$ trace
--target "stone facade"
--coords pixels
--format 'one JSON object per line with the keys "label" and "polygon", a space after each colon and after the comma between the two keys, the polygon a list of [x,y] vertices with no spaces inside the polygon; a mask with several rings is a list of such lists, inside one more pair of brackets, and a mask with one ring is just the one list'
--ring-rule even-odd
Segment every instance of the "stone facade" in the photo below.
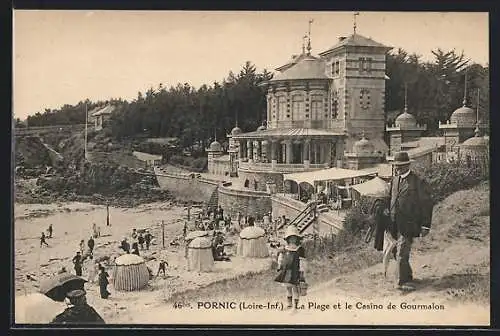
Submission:
{"label": "stone facade", "polygon": [[204,202],[208,201],[215,190],[217,190],[218,182],[205,179],[198,177],[194,174],[189,175],[169,173],[158,168],[155,167],[155,173],[158,182],[161,188],[169,191],[178,199],[187,201]]}
{"label": "stone facade", "polygon": [[[255,190],[264,192],[268,192],[268,185],[270,184],[275,186],[275,192],[283,192],[283,174],[275,172],[261,172],[251,171],[240,169],[239,172],[239,178],[242,182],[244,187],[250,190]],[[257,184],[257,188],[255,188],[255,181]]]}
{"label": "stone facade", "polygon": [[220,206],[224,209],[224,213],[229,215],[233,218],[236,218],[238,211],[244,216],[246,215],[253,216],[257,218],[262,218],[263,215],[270,212],[272,208],[270,194],[264,192],[240,190],[220,186],[218,192],[218,201]]}

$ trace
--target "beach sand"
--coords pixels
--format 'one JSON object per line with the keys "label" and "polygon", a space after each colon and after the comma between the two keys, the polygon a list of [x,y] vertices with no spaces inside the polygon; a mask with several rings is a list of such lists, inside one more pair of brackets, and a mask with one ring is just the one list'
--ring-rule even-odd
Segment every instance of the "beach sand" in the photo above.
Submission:
{"label": "beach sand", "polygon": [[[54,275],[63,267],[74,274],[71,260],[79,248],[79,242],[83,239],[87,242],[92,232],[92,224],[96,223],[101,229],[101,237],[95,240],[94,258],[105,256],[116,257],[124,253],[117,247],[126,235],[131,242],[130,234],[133,228],[148,228],[155,238],[149,251],[140,251],[142,256],[151,260],[147,263],[156,275],[158,264],[156,258],[161,255],[166,258],[169,265],[166,277],[154,278],[144,290],[132,292],[119,292],[114,290],[112,278],[108,289],[112,293],[109,299],[100,299],[98,284],[86,283],[87,300],[103,317],[107,323],[113,323],[130,321],[146,308],[167,306],[172,304],[166,303],[172,294],[202,287],[215,282],[236,277],[251,272],[259,272],[269,268],[271,264],[271,259],[246,259],[232,256],[230,262],[216,262],[213,271],[206,273],[189,272],[184,254],[185,247],[182,241],[180,246],[170,246],[170,242],[176,237],[181,237],[184,221],[188,214],[184,208],[165,203],[155,203],[143,205],[136,208],[110,208],[110,227],[106,227],[106,210],[105,206],[74,202],[53,204],[16,204],[14,210],[15,222],[14,226],[15,242],[15,295],[19,296],[37,291],[40,282]],[[50,247],[40,247],[39,237],[51,223],[53,227],[53,238],[47,240]],[[82,277],[87,278],[90,262],[85,261]],[[165,249],[162,248],[162,219],[165,224]],[[236,241],[236,237],[228,237],[229,241]],[[107,271],[112,277],[112,266]],[[28,274],[37,280],[28,280]]]}

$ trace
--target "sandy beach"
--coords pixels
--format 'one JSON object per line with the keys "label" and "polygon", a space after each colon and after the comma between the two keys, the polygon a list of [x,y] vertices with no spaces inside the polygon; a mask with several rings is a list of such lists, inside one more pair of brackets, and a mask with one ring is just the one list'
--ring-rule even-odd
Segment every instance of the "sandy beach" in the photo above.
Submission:
{"label": "sandy beach", "polygon": [[[106,207],[83,203],[60,203],[58,204],[16,204],[14,209],[15,221],[15,296],[36,292],[40,282],[54,275],[63,267],[74,274],[71,259],[79,249],[78,244],[83,238],[87,243],[92,231],[92,222],[101,227],[101,237],[96,239],[94,253],[95,259],[106,255],[112,258],[123,254],[118,247],[120,241],[126,236],[130,237],[133,228],[148,228],[155,238],[149,251],[140,251],[142,256],[148,261],[148,265],[156,275],[158,264],[156,258],[160,255],[166,258],[169,265],[167,269],[167,277],[154,278],[144,290],[133,292],[119,292],[114,290],[111,279],[109,289],[112,294],[108,300],[100,299],[98,284],[89,283],[85,285],[88,301],[103,317],[107,323],[132,322],[132,317],[147,308],[164,306],[172,294],[203,287],[218,281],[233,278],[246,273],[264,271],[272,265],[270,259],[244,259],[236,256],[232,257],[230,262],[216,262],[213,271],[206,273],[189,272],[184,254],[186,249],[183,243],[179,246],[170,246],[170,242],[176,237],[182,236],[182,228],[188,212],[182,207],[175,206],[169,203],[152,203],[133,208],[110,208],[110,227],[106,227]],[[53,238],[47,240],[49,247],[40,247],[40,235],[51,223],[54,229]],[[165,249],[162,249],[161,226],[162,219],[165,224]],[[82,277],[87,278],[90,263],[85,261]],[[228,237],[228,241],[235,241],[237,237]],[[29,273],[35,280],[27,279]],[[112,266],[107,271],[111,275]]]}

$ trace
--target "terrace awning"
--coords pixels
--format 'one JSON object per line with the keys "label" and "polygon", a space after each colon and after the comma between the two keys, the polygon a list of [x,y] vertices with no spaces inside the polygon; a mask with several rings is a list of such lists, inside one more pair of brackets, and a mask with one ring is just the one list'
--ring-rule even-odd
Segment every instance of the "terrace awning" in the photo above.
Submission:
{"label": "terrace awning", "polygon": [[382,196],[380,197],[388,196],[389,192],[389,184],[379,177],[376,177],[368,181],[360,184],[353,185],[352,188],[358,192],[362,195],[369,196]]}
{"label": "terrace awning", "polygon": [[328,169],[320,170],[308,172],[294,173],[290,174],[284,174],[284,181],[289,180],[293,181],[299,184],[304,182],[314,186],[315,182],[332,181],[336,181],[368,176],[377,175],[377,171],[375,169],[371,171],[365,170],[352,170],[340,168],[330,168]]}

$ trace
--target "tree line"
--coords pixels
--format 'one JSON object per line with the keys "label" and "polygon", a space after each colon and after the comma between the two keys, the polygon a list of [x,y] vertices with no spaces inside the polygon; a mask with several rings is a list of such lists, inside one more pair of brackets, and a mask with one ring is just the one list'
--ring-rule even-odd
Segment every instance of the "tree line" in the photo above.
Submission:
{"label": "tree line", "polygon": [[[103,102],[93,102],[88,99],[75,105],[66,105],[56,110],[47,109],[27,118],[27,125],[32,126],[40,126],[61,124],[85,123],[85,103],[89,109],[109,103],[116,104],[120,107],[114,112],[110,122],[110,133],[116,140],[138,137],[178,137],[183,147],[199,145],[204,147],[215,138],[224,139],[236,123],[245,131],[255,130],[266,118],[266,91],[259,84],[272,78],[272,74],[266,70],[257,73],[255,65],[247,61],[237,75],[231,71],[222,81],[196,88],[187,83],[167,88],[162,84],[143,93],[139,92],[136,99],[129,102],[121,98]],[[446,122],[454,110],[462,106],[465,79],[467,75],[467,104],[475,109],[477,105],[477,89],[481,90],[479,106],[480,117],[484,122],[489,122],[489,67],[470,62],[464,54],[452,50],[447,52],[440,49],[432,51],[434,57],[432,61],[422,63],[420,55],[410,53],[400,48],[387,54],[387,67],[386,72],[390,79],[386,83],[386,119],[390,124],[403,109],[405,84],[407,86],[408,109],[420,122],[428,125],[427,135],[436,135],[439,121]]]}

